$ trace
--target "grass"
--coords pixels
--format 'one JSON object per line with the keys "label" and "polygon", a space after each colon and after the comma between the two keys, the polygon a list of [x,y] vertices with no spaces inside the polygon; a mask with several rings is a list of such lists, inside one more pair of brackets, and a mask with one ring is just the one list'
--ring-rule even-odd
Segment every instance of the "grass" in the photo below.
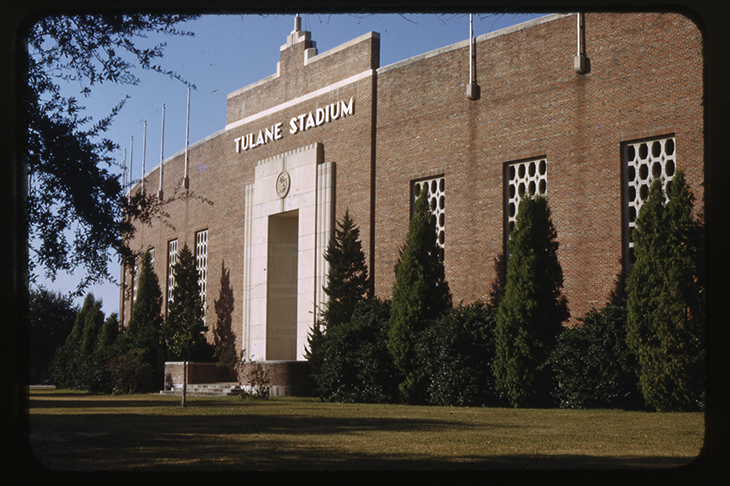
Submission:
{"label": "grass", "polygon": [[458,470],[482,469],[501,470],[583,470],[641,468],[673,468],[686,465],[699,455],[704,435],[703,413],[653,413],[606,410],[513,409],[501,408],[456,408],[324,403],[316,399],[275,397],[265,401],[243,400],[237,397],[213,398],[188,398],[188,407],[182,408],[178,397],[151,395],[108,396],[58,390],[31,390],[29,396],[29,444],[38,463],[53,470],[91,471],[234,470],[320,471],[325,470]]}

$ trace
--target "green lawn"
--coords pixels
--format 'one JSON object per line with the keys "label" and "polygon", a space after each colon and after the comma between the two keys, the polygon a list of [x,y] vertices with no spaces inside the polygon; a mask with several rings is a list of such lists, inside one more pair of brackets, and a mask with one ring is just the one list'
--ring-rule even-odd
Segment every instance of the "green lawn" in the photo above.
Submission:
{"label": "green lawn", "polygon": [[157,470],[425,470],[513,469],[543,470],[580,469],[672,468],[689,464],[700,452],[705,434],[703,413],[652,413],[603,410],[551,410],[492,408],[456,408],[322,403],[318,399],[272,398],[267,401],[242,400],[237,397],[215,398],[188,398],[188,406],[182,409],[179,398],[152,394],[121,396],[94,395],[60,390],[31,390],[29,406],[30,446],[39,464],[54,470],[150,471]]}

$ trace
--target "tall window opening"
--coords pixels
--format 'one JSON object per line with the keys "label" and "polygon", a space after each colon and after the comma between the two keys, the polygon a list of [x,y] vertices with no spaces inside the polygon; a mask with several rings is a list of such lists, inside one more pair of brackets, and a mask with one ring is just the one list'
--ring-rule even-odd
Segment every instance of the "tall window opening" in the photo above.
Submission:
{"label": "tall window opening", "polygon": [[504,225],[504,254],[509,255],[507,242],[516,223],[520,201],[529,195],[533,196],[538,195],[545,196],[547,192],[547,158],[537,158],[533,159],[510,163],[505,166]]}
{"label": "tall window opening", "polygon": [[172,300],[173,295],[173,291],[175,284],[175,279],[173,266],[174,266],[177,260],[178,242],[177,238],[168,242],[168,254],[167,277],[167,307],[169,310],[169,304]]}
{"label": "tall window opening", "polygon": [[204,312],[203,310],[204,322],[206,315],[206,301],[207,279],[207,259],[208,237],[208,230],[204,230],[196,233],[195,237],[196,245],[195,252],[196,268],[198,275],[198,281],[200,292],[200,298],[203,305]]}
{"label": "tall window opening", "polygon": [[432,178],[419,180],[412,183],[411,214],[415,207],[415,203],[421,192],[425,191],[427,195],[429,204],[429,210],[436,227],[437,243],[443,252],[445,245],[445,181],[443,176],[439,176]]}
{"label": "tall window opening", "polygon": [[641,207],[648,197],[649,189],[654,180],[658,178],[662,181],[662,187],[666,195],[668,185],[676,171],[676,143],[674,135],[660,138],[627,142],[623,144],[622,151],[624,178],[624,226],[623,230],[624,266],[626,273],[635,263],[634,246],[631,233],[635,227]]}

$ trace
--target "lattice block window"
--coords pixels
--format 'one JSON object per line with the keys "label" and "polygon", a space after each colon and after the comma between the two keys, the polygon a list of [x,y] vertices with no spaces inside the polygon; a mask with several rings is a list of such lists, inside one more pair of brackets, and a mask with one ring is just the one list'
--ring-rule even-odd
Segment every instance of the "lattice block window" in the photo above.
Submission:
{"label": "lattice block window", "polygon": [[437,237],[437,243],[443,249],[445,246],[445,181],[443,176],[416,181],[413,184],[412,197],[412,207],[415,207],[415,202],[423,190],[427,192],[430,211],[435,222]]}
{"label": "lattice block window", "polygon": [[505,223],[505,234],[508,238],[516,222],[520,201],[528,194],[533,195],[546,195],[547,185],[547,162],[545,158],[539,158],[537,159],[517,162],[507,165],[506,170],[506,181],[505,210],[506,214]]}
{"label": "lattice block window", "polygon": [[139,268],[140,258],[135,256],[135,261],[132,276],[132,304],[133,306],[136,299],[138,287]]}
{"label": "lattice block window", "polygon": [[625,177],[626,181],[625,186],[625,208],[626,214],[624,226],[624,236],[626,252],[629,267],[635,263],[631,233],[635,227],[636,220],[644,201],[648,198],[649,188],[655,179],[660,178],[665,194],[667,190],[667,185],[676,172],[676,149],[674,136],[665,138],[625,143],[622,151],[624,159]]}
{"label": "lattice block window", "polygon": [[168,305],[172,300],[173,295],[173,291],[175,284],[175,279],[173,266],[175,265],[177,258],[178,244],[178,240],[176,239],[168,242],[168,255],[167,278],[167,299]]}
{"label": "lattice block window", "polygon": [[[205,310],[207,284],[207,260],[208,238],[208,230],[204,230],[196,233],[195,237],[196,245],[195,255],[196,261],[196,269],[198,273],[198,282],[200,290],[200,296],[203,307]],[[205,317],[205,311],[204,312],[204,319]]]}

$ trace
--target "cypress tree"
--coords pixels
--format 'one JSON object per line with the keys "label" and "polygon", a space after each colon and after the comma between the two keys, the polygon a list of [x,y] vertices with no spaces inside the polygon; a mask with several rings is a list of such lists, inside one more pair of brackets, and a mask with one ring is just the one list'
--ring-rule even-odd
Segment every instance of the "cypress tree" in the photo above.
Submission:
{"label": "cypress tree", "polygon": [[641,208],[633,235],[636,263],[628,276],[627,323],[627,342],[638,358],[639,387],[648,406],[660,411],[682,411],[695,410],[703,406],[704,377],[704,333],[703,328],[704,306],[702,296],[700,224],[693,217],[693,197],[686,184],[682,171],[678,171],[669,185],[667,204],[658,178],[651,186],[648,198]]}
{"label": "cypress tree", "polygon": [[92,295],[93,303],[84,316],[84,325],[81,339],[79,347],[79,352],[81,356],[86,357],[90,356],[93,352],[96,346],[98,336],[104,322],[105,316],[101,309],[102,305],[102,300],[94,300]]}
{"label": "cypress tree", "polygon": [[427,326],[429,321],[435,318],[452,304],[450,290],[445,277],[442,251],[437,243],[435,221],[428,210],[427,192],[423,191],[417,199],[406,239],[396,271],[396,277],[392,292],[391,311],[388,349],[392,356],[395,365],[403,378],[399,386],[402,401],[406,403],[423,400],[416,353],[416,344],[419,335]]}
{"label": "cypress tree", "polygon": [[164,334],[168,350],[172,358],[184,360],[182,407],[186,402],[187,372],[186,366],[187,362],[196,352],[204,347],[206,343],[204,333],[207,329],[204,323],[204,311],[198,281],[198,272],[196,268],[194,257],[186,243],[179,252],[177,261],[173,268],[175,279],[175,284],[167,318],[164,324]]}
{"label": "cypress tree", "polygon": [[122,362],[133,355],[135,360],[144,363],[145,369],[153,370],[148,374],[143,375],[146,381],[135,383],[132,388],[139,389],[153,389],[162,385],[164,372],[165,350],[163,345],[162,328],[163,323],[162,310],[162,294],[157,276],[153,270],[150,251],[146,251],[141,257],[137,282],[137,290],[130,317],[123,335],[124,339],[122,345],[127,356],[123,357]]}
{"label": "cypress tree", "polygon": [[509,256],[504,294],[499,303],[495,331],[495,354],[494,371],[497,388],[514,407],[545,406],[551,403],[552,374],[547,362],[564,322],[569,316],[566,298],[562,295],[563,277],[562,270],[557,257],[558,241],[547,200],[541,196],[523,198],[520,202],[516,224],[509,242]]}
{"label": "cypress tree", "polygon": [[143,335],[148,337],[155,342],[159,340],[159,334],[162,324],[162,294],[158,279],[152,266],[150,251],[146,251],[142,256],[140,263],[140,268],[137,283],[137,294],[133,306],[127,327],[127,331],[132,335],[137,334]]}
{"label": "cypress tree", "polygon": [[100,352],[106,349],[114,343],[119,333],[119,325],[117,313],[112,313],[104,322],[99,332],[97,342],[97,346],[96,350]]}
{"label": "cypress tree", "polygon": [[205,343],[204,333],[207,329],[204,323],[204,312],[198,280],[198,273],[193,255],[186,243],[179,252],[177,262],[173,267],[175,282],[167,318],[164,325],[164,333],[169,351],[172,358],[187,360]]}
{"label": "cypress tree", "polygon": [[85,298],[81,308],[78,312],[72,328],[67,338],[66,343],[80,343],[83,333],[86,317],[92,310],[96,301],[92,293],[88,293]]}

